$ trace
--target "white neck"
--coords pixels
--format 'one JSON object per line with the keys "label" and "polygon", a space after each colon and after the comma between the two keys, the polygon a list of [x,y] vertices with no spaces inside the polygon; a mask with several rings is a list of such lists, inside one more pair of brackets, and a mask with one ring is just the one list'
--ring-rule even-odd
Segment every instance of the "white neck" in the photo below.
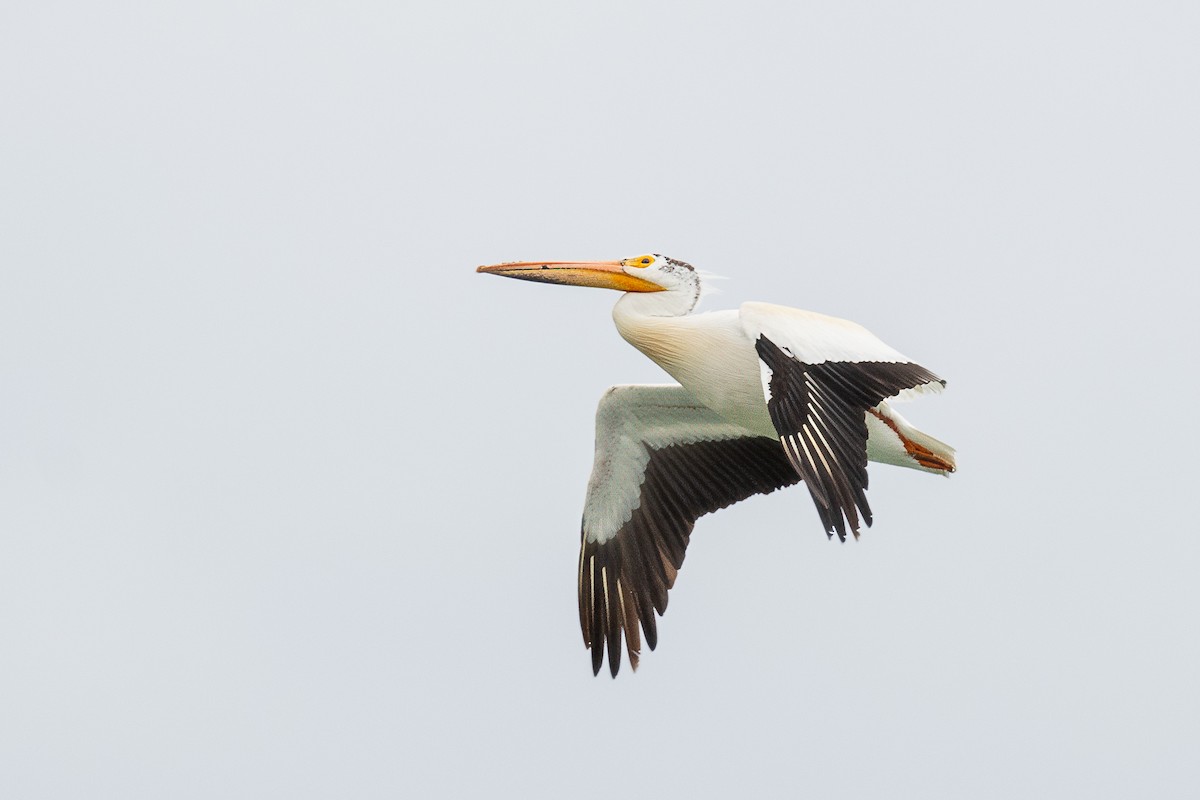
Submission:
{"label": "white neck", "polygon": [[627,293],[618,300],[613,309],[613,318],[618,331],[623,338],[669,372],[675,359],[673,354],[685,338],[674,335],[673,331],[688,314],[696,303],[695,295],[687,291],[667,290],[653,293]]}
{"label": "white neck", "polygon": [[679,289],[673,289],[657,292],[627,292],[617,302],[613,310],[613,316],[619,327],[623,318],[628,320],[639,317],[677,317],[689,314],[695,306],[700,294],[689,287]]}

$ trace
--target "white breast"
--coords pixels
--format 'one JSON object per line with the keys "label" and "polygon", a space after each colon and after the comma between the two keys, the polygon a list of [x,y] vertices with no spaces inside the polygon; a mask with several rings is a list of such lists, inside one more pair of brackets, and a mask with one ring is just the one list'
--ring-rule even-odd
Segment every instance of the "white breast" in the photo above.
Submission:
{"label": "white breast", "polygon": [[674,317],[646,316],[624,313],[620,301],[614,309],[614,321],[623,338],[660,366],[700,401],[729,421],[758,434],[774,438],[777,434],[768,415],[760,377],[759,359],[739,320],[738,312],[733,310]]}

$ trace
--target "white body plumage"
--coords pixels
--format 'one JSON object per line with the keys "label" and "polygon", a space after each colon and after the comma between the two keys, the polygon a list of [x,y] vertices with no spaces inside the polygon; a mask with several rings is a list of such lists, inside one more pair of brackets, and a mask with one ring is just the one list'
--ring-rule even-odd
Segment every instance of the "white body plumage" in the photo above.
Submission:
{"label": "white body plumage", "polygon": [[915,429],[888,404],[888,399],[940,390],[945,383],[853,322],[772,304],[746,303],[736,310],[691,314],[700,295],[699,277],[689,264],[655,254],[617,262],[526,262],[480,267],[480,271],[533,281],[614,288],[625,291],[612,312],[620,335],[666,371],[679,386],[615,386],[603,395],[597,412],[595,461],[584,508],[578,578],[581,628],[598,672],[606,649],[613,676],[619,667],[622,633],[631,665],[637,667],[642,632],[653,649],[657,636],[654,614],[662,614],[696,518],[753,495],[804,481],[829,535],[860,534],[860,519],[870,526],[871,512],[865,496],[868,460],[944,474],[955,470],[954,449]]}

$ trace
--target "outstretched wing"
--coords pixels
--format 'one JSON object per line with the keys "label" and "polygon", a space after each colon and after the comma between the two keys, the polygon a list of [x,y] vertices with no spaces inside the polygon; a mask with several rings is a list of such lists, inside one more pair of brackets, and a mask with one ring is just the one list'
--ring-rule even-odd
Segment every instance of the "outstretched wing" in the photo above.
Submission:
{"label": "outstretched wing", "polygon": [[801,480],[777,440],[752,433],[719,417],[680,386],[612,386],[598,406],[595,461],[583,517],[578,581],[580,620],[585,645],[591,648],[593,669],[598,675],[607,649],[610,671],[615,678],[620,666],[622,633],[631,666],[637,669],[642,633],[651,650],[657,642],[655,613],[662,614],[697,518],[758,493],[766,493]]}
{"label": "outstretched wing", "polygon": [[933,373],[912,362],[855,323],[814,313],[761,303],[745,303],[739,311],[743,327],[755,345],[760,360],[761,374],[769,415],[791,463],[805,480],[827,533],[845,540],[848,528],[856,538],[860,532],[859,513],[869,527],[873,519],[865,494],[868,485],[866,413],[885,399],[910,391],[940,389],[945,383]]}

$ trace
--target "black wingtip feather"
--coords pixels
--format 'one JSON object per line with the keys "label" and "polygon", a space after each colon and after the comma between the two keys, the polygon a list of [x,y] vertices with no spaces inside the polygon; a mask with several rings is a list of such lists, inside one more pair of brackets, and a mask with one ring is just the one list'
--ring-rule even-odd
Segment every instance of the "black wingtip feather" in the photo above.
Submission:
{"label": "black wingtip feather", "polygon": [[836,532],[843,543],[848,529],[857,540],[863,521],[869,528],[874,520],[865,493],[868,485],[866,413],[885,399],[908,389],[941,379],[919,365],[906,362],[873,362],[827,361],[812,365],[802,362],[761,334],[755,342],[757,353],[771,373],[767,388],[769,414],[784,446],[784,452],[807,485],[829,538]]}
{"label": "black wingtip feather", "polygon": [[640,505],[634,510],[629,521],[605,543],[589,541],[584,530],[581,545],[580,617],[595,677],[608,657],[610,675],[617,677],[623,649],[633,671],[638,667],[641,641],[653,652],[658,643],[656,616],[666,611],[669,591],[682,564],[696,518],[758,493],[767,493],[800,480],[776,440],[762,436],[708,441],[652,449],[645,472]]}

